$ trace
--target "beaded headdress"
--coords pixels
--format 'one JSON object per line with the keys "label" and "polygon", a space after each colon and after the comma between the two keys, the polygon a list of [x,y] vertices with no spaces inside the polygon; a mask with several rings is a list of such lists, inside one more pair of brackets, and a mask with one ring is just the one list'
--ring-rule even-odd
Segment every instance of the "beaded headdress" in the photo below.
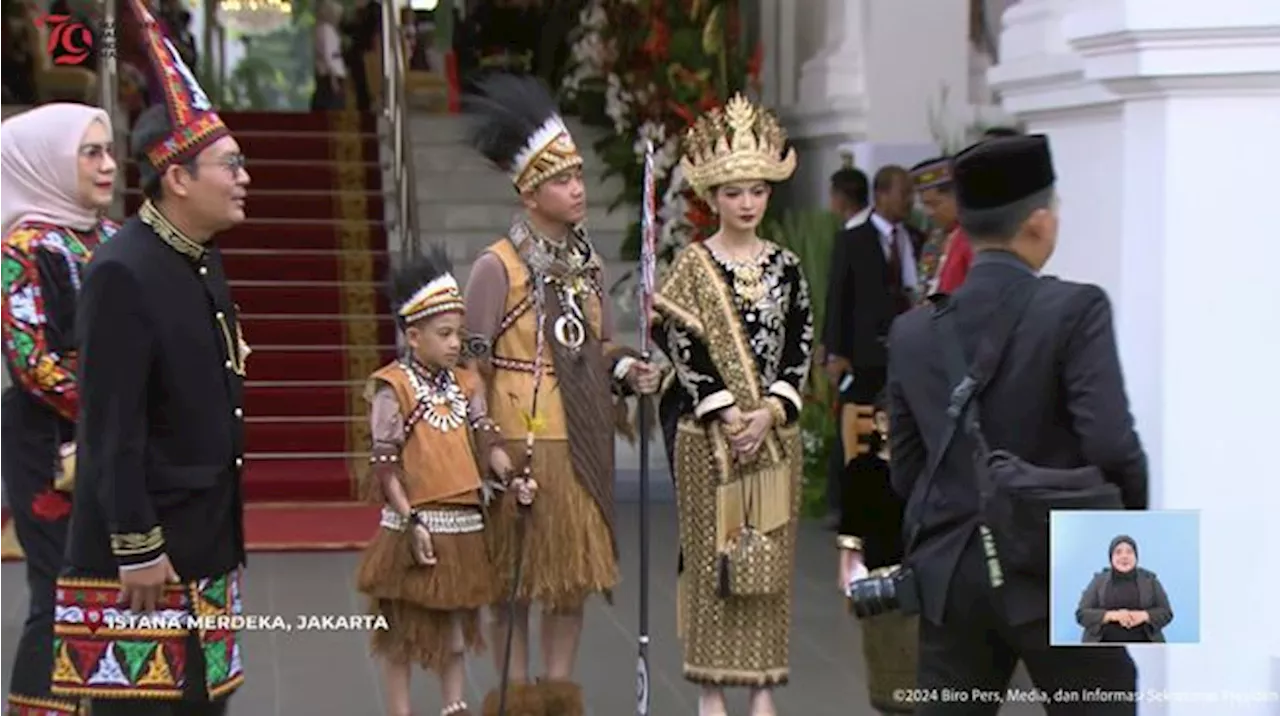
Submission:
{"label": "beaded headdress", "polygon": [[478,82],[476,92],[464,97],[464,108],[475,117],[469,138],[472,145],[492,162],[508,174],[519,193],[530,191],[557,174],[583,165],[583,160],[551,94],[537,78],[496,73]]}
{"label": "beaded headdress", "polygon": [[129,4],[142,28],[144,45],[162,88],[171,132],[149,146],[141,148],[148,162],[157,173],[162,173],[170,166],[188,161],[212,144],[230,132],[217,113],[192,72],[181,59],[178,51],[166,36],[160,25],[141,0],[130,0]]}
{"label": "beaded headdress", "polygon": [[796,169],[795,149],[786,147],[786,134],[771,111],[753,105],[739,92],[722,108],[716,108],[700,117],[686,133],[681,167],[684,176],[699,196],[705,198],[712,188],[732,182],[760,180],[776,182],[787,180]]}
{"label": "beaded headdress", "polygon": [[452,274],[449,260],[442,248],[434,247],[418,258],[409,262],[393,273],[391,279],[391,297],[400,326],[407,326],[426,318],[444,313],[464,311],[464,301],[458,282]]}
{"label": "beaded headdress", "polygon": [[910,174],[916,190],[922,190],[941,187],[952,183],[952,174],[951,169],[952,161],[950,157],[944,156],[923,161],[911,168]]}

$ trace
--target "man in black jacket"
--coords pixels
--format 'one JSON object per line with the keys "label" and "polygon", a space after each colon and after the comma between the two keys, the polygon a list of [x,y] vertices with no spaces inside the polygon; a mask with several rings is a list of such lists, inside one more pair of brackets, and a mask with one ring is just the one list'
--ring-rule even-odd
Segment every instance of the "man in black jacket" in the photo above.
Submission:
{"label": "man in black jacket", "polygon": [[870,439],[874,402],[884,388],[887,368],[887,339],[892,321],[916,301],[915,289],[918,285],[917,258],[925,237],[906,223],[914,201],[913,186],[906,169],[891,164],[878,170],[872,181],[874,208],[864,220],[841,231],[835,239],[830,268],[823,340],[827,373],[839,392],[838,451],[843,469],[859,454],[859,444]]}
{"label": "man in black jacket", "polygon": [[147,202],[94,256],[85,278],[77,315],[81,400],[73,512],[63,576],[59,578],[53,693],[92,699],[96,716],[214,716],[225,712],[229,696],[244,680],[240,644],[228,618],[241,613],[240,570],[245,560],[241,479],[244,452],[243,385],[247,352],[213,235],[243,221],[248,178],[240,148],[150,14],[133,0],[158,75],[171,78],[164,106],[151,107],[135,123],[132,142]]}
{"label": "man in black jacket", "polygon": [[[1001,311],[1011,288],[1032,280],[1041,282],[1010,340],[1002,364],[981,395],[980,423],[992,450],[1004,449],[1036,465],[1053,468],[1097,467],[1119,487],[1127,509],[1147,508],[1147,465],[1127,403],[1107,296],[1098,286],[1037,278],[1055,247],[1058,229],[1057,202],[1048,141],[1043,135],[992,139],[957,155],[953,169],[961,222],[978,252],[968,279],[950,298],[965,361],[973,361],[977,344]],[[929,487],[921,484],[929,453],[939,449],[952,387],[932,309],[923,306],[899,318],[891,333],[888,387],[891,404],[892,477],[896,491],[908,500],[907,516],[920,524],[919,542],[906,559],[917,576],[921,602],[919,688],[1004,692],[1017,660],[1023,660],[1038,688],[1049,693],[1097,688],[1133,692],[1136,681],[1135,666],[1124,650],[1048,648],[1048,580],[1007,571],[999,588],[993,587],[980,537],[978,493],[970,437],[958,432]],[[1049,703],[1049,713],[1135,713],[1134,704]],[[934,700],[917,706],[917,713],[995,713],[999,704],[944,704]]]}

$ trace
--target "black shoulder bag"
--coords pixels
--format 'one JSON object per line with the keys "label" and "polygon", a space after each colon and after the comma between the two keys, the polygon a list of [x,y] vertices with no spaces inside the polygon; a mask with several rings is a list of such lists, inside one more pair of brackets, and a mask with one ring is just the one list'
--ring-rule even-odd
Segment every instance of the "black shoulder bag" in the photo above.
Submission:
{"label": "black shoulder bag", "polygon": [[[933,327],[947,353],[950,383],[953,387],[947,412],[949,418],[944,424],[939,440],[929,453],[925,468],[912,489],[912,497],[919,493],[919,499],[910,499],[903,519],[909,530],[904,546],[904,565],[886,575],[869,577],[854,583],[849,596],[853,609],[858,618],[866,618],[895,609],[905,614],[916,614],[920,608],[919,596],[914,573],[909,567],[910,557],[920,542],[923,530],[922,515],[931,495],[935,479],[979,388],[976,378],[970,376],[954,326],[953,306],[945,295],[933,297]],[[1029,280],[1007,289],[1000,302],[1004,309],[998,311],[980,346],[979,353],[987,356],[984,365],[997,364],[1038,286],[1039,281]],[[993,366],[984,375],[994,374]],[[979,445],[986,445],[979,435]]]}
{"label": "black shoulder bag", "polygon": [[992,450],[981,428],[979,397],[999,368],[1011,337],[1043,279],[1023,281],[1006,291],[995,325],[979,344],[972,364],[966,363],[952,305],[935,311],[934,326],[946,358],[954,388],[948,412],[951,418],[948,434],[955,433],[957,423],[963,424],[965,433],[974,441],[973,465],[979,491],[982,522],[991,530],[1002,570],[1037,577],[1047,576],[1048,567],[1050,511],[1057,510],[1101,510],[1124,509],[1119,487],[1107,481],[1103,472],[1095,466],[1065,469],[1036,466],[1005,450]]}

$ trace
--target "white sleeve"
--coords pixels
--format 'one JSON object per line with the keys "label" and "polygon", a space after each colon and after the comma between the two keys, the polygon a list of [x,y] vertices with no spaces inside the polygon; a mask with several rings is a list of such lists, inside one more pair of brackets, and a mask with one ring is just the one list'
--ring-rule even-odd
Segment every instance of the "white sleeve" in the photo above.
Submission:
{"label": "white sleeve", "polygon": [[345,65],[341,54],[341,42],[336,28],[332,25],[325,23],[317,25],[316,44],[316,62],[317,74],[342,78],[347,76]]}

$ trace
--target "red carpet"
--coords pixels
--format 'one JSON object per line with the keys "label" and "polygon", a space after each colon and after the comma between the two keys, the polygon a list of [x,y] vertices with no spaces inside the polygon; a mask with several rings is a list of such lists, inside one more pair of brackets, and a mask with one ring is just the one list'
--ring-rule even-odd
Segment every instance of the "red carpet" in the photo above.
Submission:
{"label": "red carpet", "polygon": [[[375,117],[346,113],[305,113],[228,112],[220,113],[244,151],[251,180],[244,224],[218,237],[246,339],[251,346],[245,402],[247,453],[245,492],[249,502],[290,503],[291,508],[251,509],[247,526],[252,544],[347,544],[367,538],[377,520],[345,525],[355,512],[325,504],[303,511],[299,503],[346,503],[356,496],[356,482],[367,459],[367,423],[362,391],[364,377],[394,354],[395,332],[382,291],[388,260]],[[128,205],[131,211],[140,199],[131,192]]]}
{"label": "red carpet", "polygon": [[361,549],[372,537],[379,525],[379,508],[353,502],[311,503],[265,503],[249,505],[245,513],[246,544],[249,550],[257,552],[347,550]]}
{"label": "red carpet", "polygon": [[[352,550],[362,548],[373,535],[378,526],[378,509],[355,501],[309,503],[269,502],[250,504],[245,510],[245,527],[247,548],[254,552],[296,551]],[[0,545],[0,559],[6,562],[23,560],[23,554],[16,540],[6,511],[3,517],[3,539]]]}

